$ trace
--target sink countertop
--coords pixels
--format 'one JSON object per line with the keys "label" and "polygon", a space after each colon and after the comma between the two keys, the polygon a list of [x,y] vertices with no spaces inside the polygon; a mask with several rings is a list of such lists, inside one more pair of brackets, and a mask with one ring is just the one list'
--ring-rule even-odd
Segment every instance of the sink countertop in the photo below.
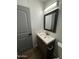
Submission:
{"label": "sink countertop", "polygon": [[40,32],[36,34],[41,38],[44,43],[48,45],[49,43],[55,40],[56,39],[50,36],[51,35],[46,35],[46,33],[44,32]]}

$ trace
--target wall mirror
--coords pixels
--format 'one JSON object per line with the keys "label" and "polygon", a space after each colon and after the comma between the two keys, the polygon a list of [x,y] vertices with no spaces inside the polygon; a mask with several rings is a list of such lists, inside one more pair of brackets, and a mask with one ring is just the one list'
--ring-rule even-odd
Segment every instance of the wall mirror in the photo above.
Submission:
{"label": "wall mirror", "polygon": [[57,9],[53,11],[44,15],[44,29],[55,33],[56,31],[57,24],[58,16],[58,9]]}

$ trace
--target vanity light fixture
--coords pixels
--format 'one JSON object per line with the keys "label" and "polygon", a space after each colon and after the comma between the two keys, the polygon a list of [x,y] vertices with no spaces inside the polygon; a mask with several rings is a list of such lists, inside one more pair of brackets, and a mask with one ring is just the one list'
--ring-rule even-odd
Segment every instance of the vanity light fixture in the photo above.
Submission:
{"label": "vanity light fixture", "polygon": [[57,2],[54,3],[45,9],[44,11],[48,11],[50,9],[55,7],[56,5],[57,7]]}

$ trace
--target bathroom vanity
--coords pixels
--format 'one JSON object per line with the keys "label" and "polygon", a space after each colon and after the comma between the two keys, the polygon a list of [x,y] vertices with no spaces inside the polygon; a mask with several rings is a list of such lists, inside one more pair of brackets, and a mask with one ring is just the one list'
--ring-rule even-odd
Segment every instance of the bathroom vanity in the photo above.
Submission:
{"label": "bathroom vanity", "polygon": [[[53,38],[53,37],[49,35],[50,34],[44,31],[42,32],[37,33],[37,41],[38,47],[42,53],[45,58],[46,59],[50,59],[51,56],[53,52],[53,49],[55,38]],[[52,55],[52,57],[53,57],[53,56]]]}
{"label": "bathroom vanity", "polygon": [[[43,55],[44,55],[45,59],[50,59],[54,57],[56,57],[56,53],[57,51],[56,50],[57,48],[55,44],[56,44],[55,33],[56,35],[56,28],[57,24],[58,16],[59,9],[56,9],[46,14],[44,14],[44,30],[37,33],[37,43],[39,48]],[[56,48],[55,49],[55,47],[56,47]]]}

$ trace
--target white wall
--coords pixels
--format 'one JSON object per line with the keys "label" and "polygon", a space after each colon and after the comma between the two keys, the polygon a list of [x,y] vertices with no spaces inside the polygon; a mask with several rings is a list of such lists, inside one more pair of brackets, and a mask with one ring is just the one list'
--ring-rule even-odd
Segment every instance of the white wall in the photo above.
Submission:
{"label": "white wall", "polygon": [[57,37],[58,41],[62,43],[62,5],[60,3],[59,10],[58,20],[56,33],[56,39]]}
{"label": "white wall", "polygon": [[[59,8],[60,6],[59,13],[58,19],[57,30],[56,37],[58,41],[62,44],[62,5],[60,1]],[[61,59],[62,59],[62,47],[58,47],[58,54],[60,58]]]}
{"label": "white wall", "polygon": [[52,4],[56,1],[58,0],[46,0],[48,1],[44,2],[44,9]]}
{"label": "white wall", "polygon": [[17,0],[17,4],[20,5],[24,6],[29,7],[30,0]]}
{"label": "white wall", "polygon": [[42,3],[40,1],[36,0],[17,0],[17,4],[20,5],[30,8],[31,22],[32,31],[33,43],[34,48],[37,44],[36,43],[36,32],[37,32],[42,29],[43,29],[43,10]]}

